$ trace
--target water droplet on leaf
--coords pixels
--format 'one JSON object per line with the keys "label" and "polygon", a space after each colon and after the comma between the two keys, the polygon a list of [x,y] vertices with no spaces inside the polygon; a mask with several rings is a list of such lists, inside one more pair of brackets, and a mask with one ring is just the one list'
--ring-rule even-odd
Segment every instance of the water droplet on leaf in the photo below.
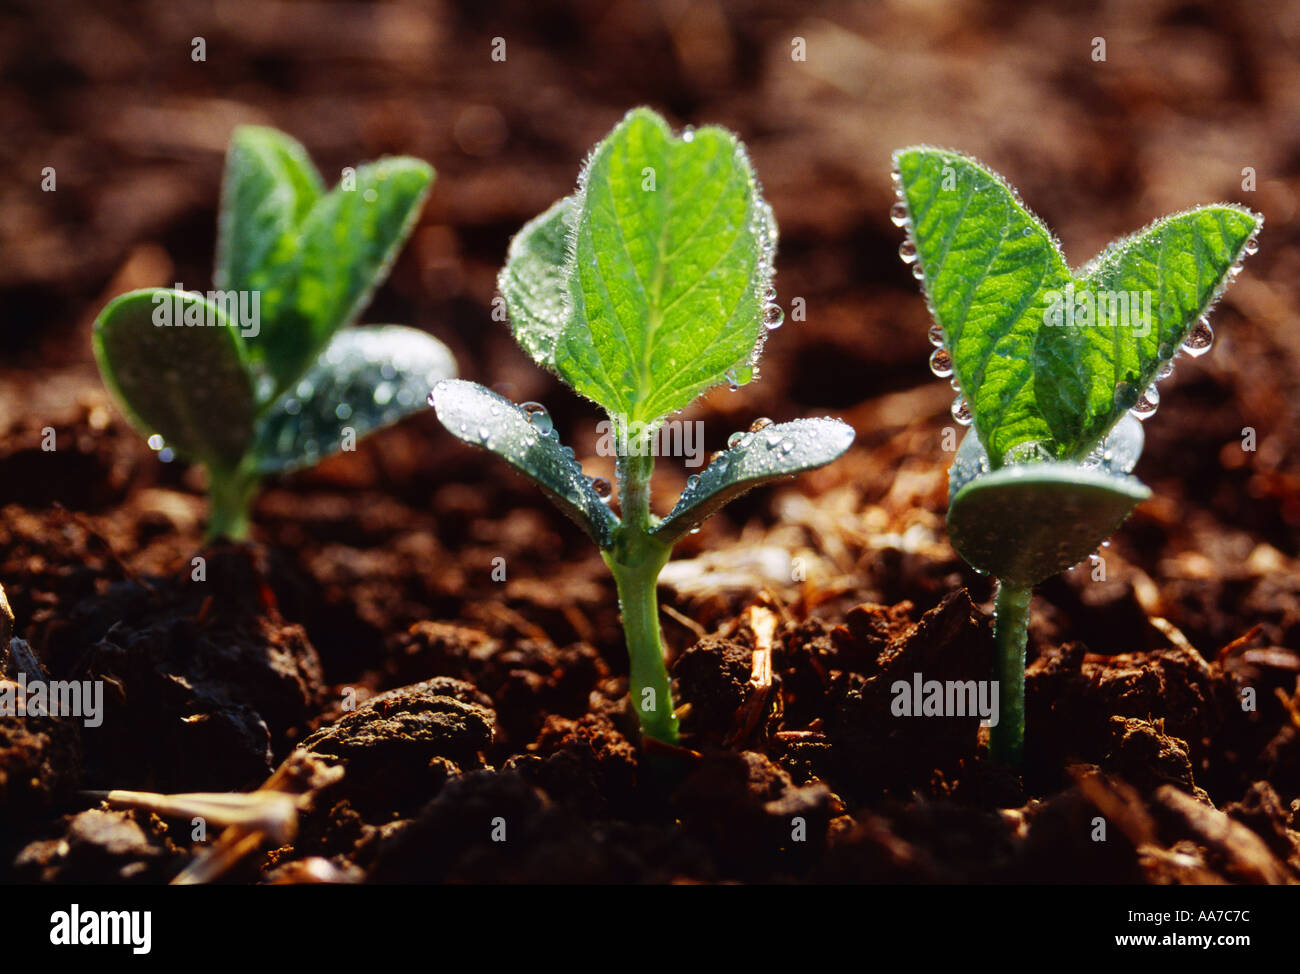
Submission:
{"label": "water droplet on leaf", "polygon": [[1147,419],[1156,413],[1160,399],[1159,392],[1153,383],[1138,399],[1130,411],[1136,417],[1141,420]]}
{"label": "water droplet on leaf", "polygon": [[547,435],[553,431],[553,421],[545,406],[536,402],[524,402],[521,407],[528,421],[540,435]]}
{"label": "water droplet on leaf", "polygon": [[946,378],[953,375],[953,358],[946,348],[935,348],[930,358],[930,368],[934,375],[941,378]]}
{"label": "water droplet on leaf", "polygon": [[1207,318],[1203,316],[1192,329],[1184,341],[1181,349],[1191,357],[1199,357],[1207,353],[1213,344],[1214,334]]}
{"label": "water droplet on leaf", "polygon": [[959,424],[963,426],[967,426],[971,425],[973,418],[970,408],[964,397],[959,395],[953,402],[951,409],[951,414],[954,420]]}

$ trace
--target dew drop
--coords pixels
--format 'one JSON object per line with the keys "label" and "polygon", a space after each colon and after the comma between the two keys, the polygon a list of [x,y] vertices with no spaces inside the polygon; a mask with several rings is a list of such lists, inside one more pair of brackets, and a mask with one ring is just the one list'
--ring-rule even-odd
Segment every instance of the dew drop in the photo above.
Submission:
{"label": "dew drop", "polygon": [[481,426],[478,430],[478,435],[481,442],[485,445],[489,443],[491,435],[491,429],[485,426]]}
{"label": "dew drop", "polygon": [[770,331],[778,329],[784,322],[785,314],[782,308],[778,304],[766,304],[763,309],[763,321],[765,328]]}
{"label": "dew drop", "polygon": [[764,297],[764,303],[770,303],[775,302],[777,295],[777,289],[773,286],[769,286],[766,291]]}
{"label": "dew drop", "polygon": [[912,266],[912,276],[919,281],[924,281],[924,271],[921,265],[919,263]]}
{"label": "dew drop", "polygon": [[695,524],[689,529],[688,533],[692,535],[698,534],[702,528],[699,524]]}
{"label": "dew drop", "polygon": [[528,421],[539,435],[545,436],[553,431],[553,421],[545,406],[536,402],[525,402],[521,407]]}
{"label": "dew drop", "polygon": [[593,491],[602,501],[608,503],[612,495],[612,485],[607,479],[600,477],[594,477],[589,481]]}
{"label": "dew drop", "polygon": [[1207,353],[1213,344],[1214,334],[1207,318],[1203,316],[1192,329],[1184,341],[1181,349],[1191,357],[1199,357]]}
{"label": "dew drop", "polygon": [[788,455],[793,449],[793,441],[789,439],[785,439],[781,442],[780,449],[780,453],[783,455]]}
{"label": "dew drop", "polygon": [[727,443],[728,449],[734,449],[747,445],[750,439],[750,435],[744,432],[737,431],[731,434],[728,439]]}
{"label": "dew drop", "polygon": [[693,490],[698,484],[700,479],[699,475],[691,475],[686,482],[686,490]]}
{"label": "dew drop", "polygon": [[681,133],[681,141],[688,143],[693,142],[695,135],[693,128],[688,127]]}
{"label": "dew drop", "polygon": [[942,348],[945,344],[945,336],[943,328],[939,324],[934,324],[929,327],[928,337],[931,344],[937,348]]}
{"label": "dew drop", "polygon": [[749,432],[755,433],[774,425],[772,419],[765,417],[761,417],[754,420],[749,428]]}
{"label": "dew drop", "polygon": [[1168,379],[1174,373],[1174,364],[1172,360],[1161,363],[1155,374],[1155,380],[1160,381]]}
{"label": "dew drop", "polygon": [[1247,240],[1243,246],[1243,253],[1247,255],[1253,255],[1258,252],[1259,246],[1258,239],[1253,236]]}
{"label": "dew drop", "polygon": [[1153,383],[1138,399],[1130,411],[1135,417],[1141,420],[1146,420],[1156,413],[1160,399],[1159,392]]}
{"label": "dew drop", "polygon": [[903,241],[900,245],[898,251],[900,257],[906,264],[913,264],[917,259],[917,251],[914,243],[909,239]]}
{"label": "dew drop", "polygon": [[890,214],[890,219],[894,226],[901,227],[907,223],[909,215],[907,206],[904,202],[898,201],[891,207]]}
{"label": "dew drop", "polygon": [[727,370],[724,374],[724,378],[728,385],[729,391],[734,392],[738,391],[740,387],[734,367]]}
{"label": "dew drop", "polygon": [[946,348],[939,347],[934,350],[930,358],[930,368],[934,375],[941,378],[946,378],[952,376],[954,371],[952,357]]}
{"label": "dew drop", "polygon": [[971,425],[973,418],[970,408],[963,396],[959,395],[954,400],[951,409],[951,414],[954,420],[959,424],[963,426],[967,426]]}

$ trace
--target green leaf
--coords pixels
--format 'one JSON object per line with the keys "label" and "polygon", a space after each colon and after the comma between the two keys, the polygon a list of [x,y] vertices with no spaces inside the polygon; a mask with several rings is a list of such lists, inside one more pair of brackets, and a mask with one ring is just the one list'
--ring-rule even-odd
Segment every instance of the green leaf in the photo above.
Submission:
{"label": "green leaf", "polygon": [[675,139],[662,117],[644,109],[632,111],[595,150],[582,176],[568,282],[573,311],[555,345],[552,364],[571,387],[629,422],[650,422],[680,409],[723,380],[728,370],[744,368],[755,360],[765,331],[761,318],[762,299],[770,284],[776,227],[742,146],[732,134],[716,127],[701,128]]}
{"label": "green leaf", "polygon": [[[1079,274],[1071,274],[1051,234],[1002,179],[965,155],[915,147],[895,153],[899,192],[908,212],[908,242],[915,250],[935,320],[943,329],[955,376],[995,468],[1006,462],[1009,451],[1025,445],[1054,457],[1079,459],[1087,454],[1139,397],[1221,291],[1259,225],[1259,217],[1231,205],[1205,207],[1170,217],[1112,246]],[[1093,313],[1086,324],[1062,311],[1080,298]],[[1150,294],[1149,334],[1135,312],[1146,309]]]}
{"label": "green leaf", "polygon": [[243,457],[252,436],[254,401],[242,343],[220,308],[196,294],[168,289],[148,289],[126,293],[108,304],[94,323],[93,346],[102,377],[133,424],[147,437],[157,433],[177,453],[222,469],[234,469]]}
{"label": "green leaf", "polygon": [[499,276],[498,287],[506,302],[515,339],[539,365],[554,371],[554,353],[557,340],[572,317],[572,305],[568,295],[568,240],[575,212],[574,198],[566,197],[524,226],[511,242],[506,263]]}
{"label": "green leaf", "polygon": [[553,428],[534,424],[520,407],[479,384],[459,379],[449,379],[438,383],[433,392],[433,403],[439,419],[448,430],[463,441],[495,453],[534,482],[604,550],[610,546],[618,520],[594,490],[570,451],[561,446]]}
{"label": "green leaf", "polygon": [[977,570],[994,576],[1006,584],[1018,587],[1032,586],[1081,561],[1121,525],[1135,506],[1150,496],[1150,491],[1135,478],[1101,468],[1066,462],[1015,464],[975,477],[958,490],[951,499],[947,520],[949,539],[959,555]]}
{"label": "green leaf", "polygon": [[842,421],[826,418],[800,420],[769,426],[756,432],[743,434],[737,444],[719,454],[682,494],[672,511],[651,533],[670,545],[733,499],[758,486],[828,464],[846,451],[854,439],[854,430]]}
{"label": "green leaf", "polygon": [[354,189],[337,187],[317,201],[294,234],[287,236],[270,258],[266,274],[253,279],[261,295],[261,333],[251,344],[253,359],[266,367],[274,381],[274,396],[288,388],[315,360],[337,330],[355,322],[377,286],[384,280],[400,247],[414,226],[434,173],[423,161],[396,156],[356,168]]}
{"label": "green leaf", "polygon": [[1093,318],[1091,325],[1050,324],[1041,330],[1034,354],[1036,371],[1062,378],[1054,388],[1040,382],[1036,389],[1039,406],[1051,427],[1059,456],[1078,456],[1090,449],[1155,380],[1158,368],[1173,357],[1199,318],[1207,312],[1229,281],[1230,270],[1242,260],[1247,243],[1259,230],[1261,219],[1244,208],[1220,205],[1201,207],[1157,221],[1149,227],[1108,247],[1073,286],[1076,309],[1080,295]]}
{"label": "green leaf", "polygon": [[260,287],[273,253],[285,251],[285,237],[291,236],[324,191],[321,179],[302,145],[282,132],[266,127],[244,126],[235,130],[227,153],[218,226],[217,255],[214,277],[215,288],[248,291]]}
{"label": "green leaf", "polygon": [[1009,186],[971,159],[951,152],[920,148],[897,152],[895,162],[910,220],[909,237],[925,274],[924,283],[936,322],[943,327],[956,377],[974,415],[974,424],[992,456],[1000,459],[1007,450],[1021,442],[1048,439],[1051,431],[1036,405],[1032,356],[1035,339],[1042,323],[1046,292],[1067,286],[1071,275],[1045,226],[1021,204]]}
{"label": "green leaf", "polygon": [[315,464],[323,457],[340,450],[350,429],[352,442],[373,431],[396,422],[426,405],[428,394],[437,383],[455,374],[456,367],[450,351],[440,341],[417,329],[396,325],[346,329],[336,334],[316,362],[291,389],[268,409],[258,422],[254,447],[259,472],[281,472]]}

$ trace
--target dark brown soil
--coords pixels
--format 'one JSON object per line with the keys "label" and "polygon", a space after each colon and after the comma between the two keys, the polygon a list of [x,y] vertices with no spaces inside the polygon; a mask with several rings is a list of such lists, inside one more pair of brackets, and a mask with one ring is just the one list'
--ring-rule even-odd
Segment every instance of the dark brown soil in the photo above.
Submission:
{"label": "dark brown soil", "polygon": [[[447,5],[231,5],[179,18],[168,4],[31,4],[0,44],[0,116],[27,136],[0,147],[0,337],[0,576],[23,640],[0,658],[1,679],[40,665],[50,678],[105,680],[104,724],[0,716],[0,881],[167,882],[204,852],[188,821],[107,807],[87,790],[253,791],[292,755],[304,808],[294,840],[245,855],[223,878],[243,882],[461,881],[1300,882],[1300,426],[1296,201],[1300,183],[1293,6],[1155,3],[1078,16],[1018,3],[974,3],[939,13],[832,4],[805,19],[761,0],[648,14],[641,3]],[[626,705],[626,662],[612,581],[586,539],[523,482],[420,415],[311,471],[265,484],[252,544],[201,548],[205,509],[199,472],[159,463],[113,408],[90,360],[89,323],[105,298],[136,285],[208,282],[222,147],[235,121],[266,120],[302,137],[326,171],[389,151],[430,158],[440,178],[420,227],[365,320],[421,325],[454,346],[463,375],[547,404],[591,475],[612,473],[594,448],[596,414],[530,365],[490,315],[494,278],[511,231],[569,189],[584,151],[628,106],[647,101],[684,122],[728,123],[748,141],[782,228],[779,292],[806,299],[809,317],[773,334],[758,383],[694,406],[715,448],[755,416],[842,415],[859,430],[856,447],[831,468],[739,501],[682,544],[659,592],[685,734],[682,750],[638,746]],[[987,762],[976,718],[894,718],[889,687],[898,679],[980,680],[990,673],[989,582],[968,571],[945,541],[948,386],[928,375],[925,306],[894,254],[887,151],[921,139],[966,149],[1006,173],[1061,236],[1072,262],[1170,209],[1226,197],[1266,213],[1261,249],[1215,314],[1216,348],[1165,383],[1138,473],[1155,491],[1105,551],[1105,580],[1080,567],[1040,587],[1031,623],[1027,758],[1022,777]],[[775,614],[770,693],[751,685],[757,608]],[[689,472],[665,461],[654,485],[665,510]],[[57,194],[34,189],[45,165],[58,169]],[[188,60],[194,35],[208,37],[208,62]],[[1109,41],[1105,65],[1087,56],[1094,35]],[[511,44],[505,64],[488,59],[493,36]],[[808,62],[790,62],[793,36],[808,40]],[[1259,174],[1253,194],[1240,188],[1243,165]]]}

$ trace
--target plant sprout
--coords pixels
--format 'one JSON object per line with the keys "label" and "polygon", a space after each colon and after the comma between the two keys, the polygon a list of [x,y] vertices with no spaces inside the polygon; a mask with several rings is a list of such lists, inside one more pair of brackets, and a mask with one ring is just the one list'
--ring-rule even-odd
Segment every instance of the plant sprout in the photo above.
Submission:
{"label": "plant sprout", "polygon": [[609,413],[622,516],[610,511],[610,484],[584,475],[571,448],[561,446],[548,413],[536,402],[518,406],[477,384],[460,380],[442,381],[430,398],[442,423],[461,440],[488,449],[538,484],[597,544],[616,581],[630,663],[630,696],[644,736],[673,743],[678,731],[660,633],[656,584],[675,543],[731,499],[760,484],[826,464],[848,449],[854,432],[838,419],[808,419],[778,424],[759,421],[754,431],[735,434],[702,472],[692,477],[669,515],[652,514],[650,490],[657,436],[667,418],[721,383],[736,388],[753,379],[766,333],[782,321],[772,285],[776,227],[741,142],[723,128],[707,127],[674,136],[663,119],[647,109],[634,110],[595,148],[583,169],[578,190],[527,224],[512,242],[499,282],[516,340],[536,362]]}
{"label": "plant sprout", "polygon": [[989,741],[994,759],[1019,764],[1023,749],[1025,652],[1031,587],[1090,555],[1151,492],[1130,474],[1143,448],[1142,421],[1154,414],[1160,399],[1156,383],[1170,375],[1179,351],[1195,358],[1209,350],[1214,335],[1206,315],[1255,249],[1262,218],[1241,206],[1201,206],[1166,218],[1112,244],[1079,271],[1070,271],[1053,236],[1000,177],[964,155],[919,146],[894,153],[894,179],[899,198],[890,216],[907,234],[899,254],[922,283],[933,318],[931,369],[958,390],[951,414],[958,423],[970,426],[950,470],[948,528],[953,547],[974,569],[997,578],[994,632],[1004,709]]}
{"label": "plant sprout", "polygon": [[241,539],[249,532],[248,508],[262,476],[314,464],[331,452],[353,449],[358,438],[420,408],[429,387],[456,371],[451,354],[436,338],[399,324],[351,330],[412,228],[434,175],[423,161],[393,156],[346,171],[340,185],[327,193],[303,146],[277,130],[242,126],[233,135],[226,162],[212,293],[156,288],[128,292],[109,303],[95,322],[93,344],[101,375],[127,417],[165,457],[181,455],[206,466],[211,512],[207,537]]}

